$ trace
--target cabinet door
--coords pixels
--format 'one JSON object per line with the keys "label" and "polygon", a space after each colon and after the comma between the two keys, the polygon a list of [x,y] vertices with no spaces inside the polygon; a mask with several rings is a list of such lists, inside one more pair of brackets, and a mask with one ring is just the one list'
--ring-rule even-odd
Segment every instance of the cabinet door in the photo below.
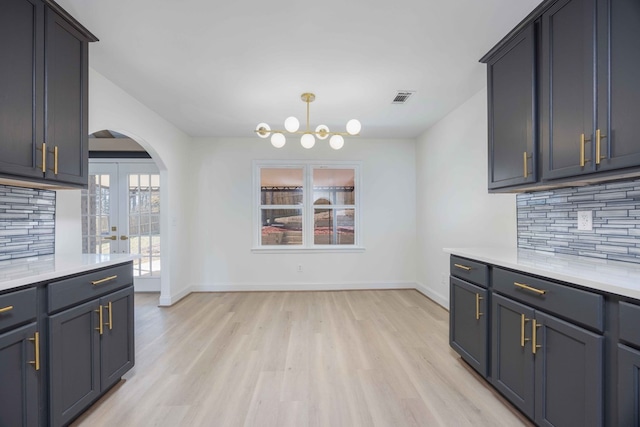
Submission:
{"label": "cabinet door", "polygon": [[533,418],[534,414],[534,362],[531,347],[531,322],[534,317],[534,310],[524,305],[515,302],[494,293],[492,297],[492,381],[495,387],[526,415]]}
{"label": "cabinet door", "polygon": [[88,151],[87,147],[88,141],[87,117],[88,111],[87,95],[88,69],[88,41],[64,19],[51,10],[47,8],[46,59],[45,77],[46,81],[46,137],[48,155],[47,160],[47,179],[77,184],[87,185]]}
{"label": "cabinet door", "polygon": [[578,175],[595,171],[593,158],[594,148],[593,140],[594,126],[594,96],[595,0],[559,0],[542,17],[542,77],[541,126],[543,165],[543,179],[552,179]]}
{"label": "cabinet door", "polygon": [[28,177],[42,177],[41,156],[36,156],[36,148],[41,148],[43,140],[43,48],[44,8],[41,0],[2,0],[0,4],[0,55],[2,59],[0,67],[0,173]]}
{"label": "cabinet door", "polygon": [[537,181],[537,143],[536,108],[536,46],[534,26],[532,23],[506,45],[498,55],[488,63],[489,164],[489,188],[493,189],[533,182]]}
{"label": "cabinet door", "polygon": [[33,339],[37,330],[36,323],[33,323],[0,335],[0,426],[37,426],[39,406],[38,373],[30,362],[35,360],[35,348]]}
{"label": "cabinet door", "polygon": [[103,392],[119,380],[123,374],[133,367],[134,363],[134,319],[133,315],[134,303],[134,296],[133,287],[120,290],[100,299],[105,313],[105,326],[101,346],[101,385]]}
{"label": "cabinet door", "polygon": [[640,425],[640,352],[624,345],[618,344],[618,424],[621,426],[636,426]]}
{"label": "cabinet door", "polygon": [[51,424],[57,426],[67,423],[86,408],[100,393],[100,361],[99,306],[98,299],[75,307],[49,317],[50,373],[50,412]]}
{"label": "cabinet door", "polygon": [[640,86],[638,82],[638,69],[640,69],[640,3],[636,0],[605,0],[598,3],[598,23],[599,27],[598,52],[599,63],[598,76],[598,128],[601,134],[599,171],[636,166],[640,165],[640,122],[637,111],[640,100]]}
{"label": "cabinet door", "polygon": [[603,426],[603,337],[571,324],[540,312],[536,312],[536,321],[538,326],[536,334],[536,344],[540,345],[535,356],[536,384],[536,412],[535,419],[537,424],[543,426]]}
{"label": "cabinet door", "polygon": [[470,365],[483,376],[487,377],[488,363],[488,341],[487,290],[453,277],[450,280],[450,344],[461,356]]}

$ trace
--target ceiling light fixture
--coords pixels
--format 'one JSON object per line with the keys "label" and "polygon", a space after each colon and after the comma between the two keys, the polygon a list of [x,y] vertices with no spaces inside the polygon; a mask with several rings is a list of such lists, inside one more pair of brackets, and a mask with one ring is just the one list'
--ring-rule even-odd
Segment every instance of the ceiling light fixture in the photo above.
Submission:
{"label": "ceiling light fixture", "polygon": [[327,126],[322,124],[316,127],[315,131],[311,130],[309,115],[310,103],[315,100],[315,94],[311,93],[302,93],[301,100],[307,104],[306,130],[299,130],[300,124],[299,120],[292,116],[287,118],[284,123],[285,130],[271,130],[268,124],[264,123],[258,124],[255,130],[259,137],[264,138],[271,136],[271,142],[274,147],[279,148],[283,147],[286,142],[285,133],[290,134],[302,134],[300,141],[303,147],[309,149],[315,145],[315,137],[321,140],[330,137],[329,144],[333,149],[338,150],[342,148],[344,144],[344,136],[358,136],[361,130],[361,124],[358,120],[354,119],[349,120],[346,125],[346,132],[331,132]]}

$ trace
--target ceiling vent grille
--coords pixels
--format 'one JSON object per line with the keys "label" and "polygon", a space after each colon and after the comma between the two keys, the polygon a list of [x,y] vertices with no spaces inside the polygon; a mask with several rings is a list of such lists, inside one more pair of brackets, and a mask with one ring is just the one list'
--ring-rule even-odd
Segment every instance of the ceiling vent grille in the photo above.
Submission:
{"label": "ceiling vent grille", "polygon": [[392,104],[405,104],[409,99],[416,91],[410,91],[404,90],[402,91],[398,91],[394,98],[392,102]]}

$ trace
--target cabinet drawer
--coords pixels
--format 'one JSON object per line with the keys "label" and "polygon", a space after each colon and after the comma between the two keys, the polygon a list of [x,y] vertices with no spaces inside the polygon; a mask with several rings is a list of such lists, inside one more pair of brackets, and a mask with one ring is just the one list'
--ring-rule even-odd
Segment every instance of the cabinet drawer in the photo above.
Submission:
{"label": "cabinet drawer", "polygon": [[573,322],[576,322],[601,332],[603,331],[604,315],[604,298],[600,295],[546,280],[494,267],[493,274],[493,286],[494,290],[537,308],[553,313]]}
{"label": "cabinet drawer", "polygon": [[488,269],[487,265],[474,261],[452,255],[450,258],[450,273],[451,275],[486,288],[488,287]]}
{"label": "cabinet drawer", "polygon": [[36,318],[37,305],[36,292],[36,287],[17,291],[6,294],[0,295],[0,331],[2,331],[16,325],[30,321]]}
{"label": "cabinet drawer", "polygon": [[79,276],[49,284],[48,289],[48,309],[49,313],[101,296],[113,291],[132,284],[133,282],[133,272],[132,263],[95,271]]}
{"label": "cabinet drawer", "polygon": [[640,347],[640,330],[638,326],[640,325],[640,305],[633,304],[625,302],[620,302],[619,307],[619,338],[634,346]]}

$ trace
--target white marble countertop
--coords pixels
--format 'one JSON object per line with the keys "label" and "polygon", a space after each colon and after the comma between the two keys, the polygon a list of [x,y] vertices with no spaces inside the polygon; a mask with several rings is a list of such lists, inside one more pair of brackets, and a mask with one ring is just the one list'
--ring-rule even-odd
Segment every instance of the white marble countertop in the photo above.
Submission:
{"label": "white marble countertop", "polygon": [[533,251],[524,249],[506,248],[479,247],[477,248],[445,248],[444,251],[451,254],[487,263],[579,285],[596,290],[628,297],[640,300],[640,264],[622,262],[586,257]]}
{"label": "white marble countertop", "polygon": [[139,255],[119,254],[108,254],[104,255],[92,254],[78,254],[74,255],[49,255],[4,261],[0,261],[0,291],[7,290],[40,282],[50,281],[65,276],[73,275],[100,268],[118,264],[137,259]]}

